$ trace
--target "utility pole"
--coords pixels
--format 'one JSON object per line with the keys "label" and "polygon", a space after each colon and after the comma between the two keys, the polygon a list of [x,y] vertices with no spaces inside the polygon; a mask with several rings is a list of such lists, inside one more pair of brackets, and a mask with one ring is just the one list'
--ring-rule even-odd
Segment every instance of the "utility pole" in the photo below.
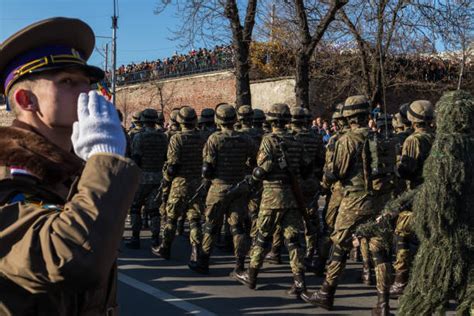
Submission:
{"label": "utility pole", "polygon": [[110,44],[106,43],[105,48],[105,70],[106,72],[109,71],[108,66],[109,66],[108,63],[108,59],[109,45]]}
{"label": "utility pole", "polygon": [[116,76],[117,46],[116,42],[117,38],[116,33],[118,26],[118,17],[116,13],[117,11],[116,5],[118,1],[119,0],[113,0],[113,6],[114,14],[112,18],[112,59],[113,57],[112,66],[112,102],[115,107],[116,103]]}

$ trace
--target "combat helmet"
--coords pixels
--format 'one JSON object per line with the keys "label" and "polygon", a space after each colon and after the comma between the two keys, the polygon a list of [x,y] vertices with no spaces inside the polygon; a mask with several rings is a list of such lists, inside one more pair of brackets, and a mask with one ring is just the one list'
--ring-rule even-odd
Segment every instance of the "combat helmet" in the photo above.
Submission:
{"label": "combat helmet", "polygon": [[291,123],[306,123],[307,121],[307,114],[305,113],[305,109],[302,107],[293,107],[290,109],[291,117]]}
{"label": "combat helmet", "polygon": [[430,122],[434,119],[434,110],[433,106],[430,101],[424,100],[418,100],[413,102],[412,102],[408,108],[408,111],[407,116],[409,121],[413,123]]}
{"label": "combat helmet", "polygon": [[237,117],[235,109],[232,105],[224,103],[217,105],[215,112],[215,122],[220,125],[225,125],[229,124],[232,125],[236,123]]}
{"label": "combat helmet", "polygon": [[344,104],[342,103],[338,103],[337,105],[336,103],[335,109],[332,116],[332,120],[336,120],[343,119],[342,111],[344,106]]}
{"label": "combat helmet", "polygon": [[400,128],[404,128],[403,119],[403,118],[400,113],[397,113],[393,115],[392,120],[392,125],[395,129]]}
{"label": "combat helmet", "polygon": [[156,123],[158,118],[158,115],[156,110],[154,109],[148,108],[144,110],[143,110],[140,117],[140,121],[144,123]]}
{"label": "combat helmet", "polygon": [[178,123],[177,121],[177,117],[180,109],[178,108],[174,108],[170,113],[170,121],[172,124],[176,124]]}
{"label": "combat helmet", "polygon": [[215,112],[214,109],[210,108],[204,108],[201,112],[200,116],[198,120],[198,123],[213,123],[214,121]]}
{"label": "combat helmet", "polygon": [[284,123],[288,123],[291,119],[291,115],[290,110],[288,105],[284,103],[277,103],[270,106],[268,111],[266,115],[268,123],[269,122],[275,122],[275,121]]}
{"label": "combat helmet", "polygon": [[243,105],[239,107],[237,111],[237,115],[239,120],[252,120],[254,112],[251,107],[252,106],[247,105]]}
{"label": "combat helmet", "polygon": [[137,111],[133,113],[132,116],[132,122],[135,123],[140,122],[140,118],[142,113],[142,111]]}
{"label": "combat helmet", "polygon": [[342,116],[346,118],[361,114],[368,114],[369,112],[369,103],[366,97],[362,95],[357,95],[355,96],[351,96],[346,99],[344,103],[342,114]]}
{"label": "combat helmet", "polygon": [[197,122],[197,116],[195,111],[192,107],[188,106],[183,106],[179,111],[177,115],[177,119],[176,119],[179,124],[193,124]]}
{"label": "combat helmet", "polygon": [[254,109],[253,112],[253,123],[259,124],[263,124],[265,122],[266,118],[265,113],[260,109]]}

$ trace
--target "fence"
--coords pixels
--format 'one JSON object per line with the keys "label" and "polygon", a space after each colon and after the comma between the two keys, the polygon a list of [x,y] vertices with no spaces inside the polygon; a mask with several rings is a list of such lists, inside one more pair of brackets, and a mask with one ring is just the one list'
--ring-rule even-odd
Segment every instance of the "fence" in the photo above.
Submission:
{"label": "fence", "polygon": [[117,85],[121,86],[154,80],[170,78],[194,74],[201,73],[211,72],[213,71],[229,69],[234,67],[232,60],[228,59],[223,60],[218,60],[214,62],[204,62],[198,63],[190,61],[182,62],[175,64],[162,64],[155,67],[155,69],[150,69],[132,72],[117,74]]}

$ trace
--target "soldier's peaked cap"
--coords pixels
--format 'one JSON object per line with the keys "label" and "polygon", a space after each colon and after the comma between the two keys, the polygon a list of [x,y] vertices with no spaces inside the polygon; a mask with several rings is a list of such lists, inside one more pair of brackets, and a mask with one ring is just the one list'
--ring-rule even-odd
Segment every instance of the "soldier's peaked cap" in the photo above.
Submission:
{"label": "soldier's peaked cap", "polygon": [[0,44],[0,93],[7,94],[10,87],[18,80],[30,74],[50,70],[74,67],[82,69],[90,77],[92,84],[104,78],[104,73],[100,68],[89,65],[86,62],[91,55],[95,45],[95,36],[89,25],[78,19],[56,17],[40,21],[26,27],[15,33]]}

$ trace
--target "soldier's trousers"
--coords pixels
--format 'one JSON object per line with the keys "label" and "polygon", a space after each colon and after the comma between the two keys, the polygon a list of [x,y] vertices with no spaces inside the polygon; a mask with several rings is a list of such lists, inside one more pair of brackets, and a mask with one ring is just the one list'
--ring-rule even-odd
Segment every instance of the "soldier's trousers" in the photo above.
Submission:
{"label": "soldier's trousers", "polygon": [[210,256],[217,236],[219,227],[222,225],[224,214],[227,214],[227,219],[230,226],[232,236],[233,236],[234,251],[235,257],[245,257],[246,253],[245,248],[245,242],[244,219],[247,215],[247,198],[238,198],[224,205],[224,197],[225,193],[232,185],[216,184],[212,184],[209,189],[206,201],[205,222],[203,230],[202,252]]}
{"label": "soldier's trousers", "polygon": [[417,240],[412,228],[412,212],[408,210],[400,213],[397,219],[395,230],[395,237],[397,245],[396,260],[393,265],[396,272],[399,273],[408,273],[411,263],[413,255],[410,251],[410,244],[416,244]]}
{"label": "soldier's trousers", "polygon": [[158,204],[154,203],[154,199],[158,192],[159,184],[140,184],[139,188],[135,194],[130,210],[131,220],[131,228],[135,235],[139,233],[142,229],[142,225],[141,212],[143,206],[149,215],[151,224],[150,227],[153,237],[158,237],[160,230],[160,214]]}
{"label": "soldier's trousers", "polygon": [[201,215],[198,200],[192,205],[188,205],[188,202],[194,194],[200,183],[199,179],[187,179],[180,177],[175,177],[172,182],[168,199],[166,206],[166,222],[163,234],[163,244],[169,247],[174,239],[177,227],[177,222],[179,217],[187,215],[190,227],[190,243],[193,245],[200,245],[202,240],[201,219]]}
{"label": "soldier's trousers", "polygon": [[258,269],[262,266],[267,248],[270,246],[270,241],[278,225],[280,225],[284,235],[285,243],[289,253],[291,267],[293,274],[299,274],[304,272],[303,255],[302,249],[299,244],[298,236],[302,223],[301,216],[297,209],[260,209],[258,220],[258,230],[255,243],[250,253],[250,267]]}
{"label": "soldier's trousers", "polygon": [[[372,198],[367,195],[362,195],[355,194],[343,196],[336,220],[334,232],[332,233],[331,238],[333,245],[330,261],[327,267],[326,280],[330,285],[336,286],[339,278],[345,268],[348,253],[352,247],[353,234],[359,224],[365,222],[375,215],[369,213],[373,209],[372,202]],[[380,238],[371,238],[368,240],[369,248],[374,258],[377,283],[377,290],[381,292],[387,292],[390,286],[390,273],[386,273],[390,270],[390,265],[386,251]]]}
{"label": "soldier's trousers", "polygon": [[[374,193],[373,204],[374,210],[374,214],[380,214],[380,213],[385,205],[390,199],[392,197],[391,192],[386,192],[384,193]],[[360,249],[362,260],[365,262],[370,262],[370,255],[371,251],[370,250],[369,241],[365,238],[361,238],[360,243]]]}
{"label": "soldier's trousers", "polygon": [[336,219],[341,202],[343,197],[342,187],[338,181],[333,187],[329,199],[327,203],[325,215],[324,219],[326,224],[326,233],[323,237],[321,243],[321,256],[324,258],[328,258],[330,254],[330,251],[332,244],[330,237],[334,230]]}

